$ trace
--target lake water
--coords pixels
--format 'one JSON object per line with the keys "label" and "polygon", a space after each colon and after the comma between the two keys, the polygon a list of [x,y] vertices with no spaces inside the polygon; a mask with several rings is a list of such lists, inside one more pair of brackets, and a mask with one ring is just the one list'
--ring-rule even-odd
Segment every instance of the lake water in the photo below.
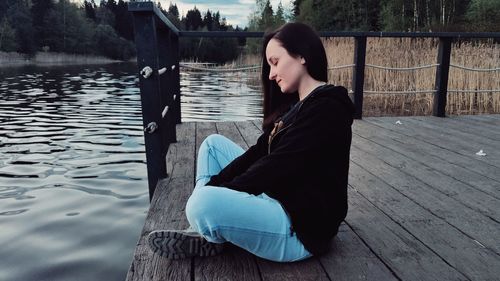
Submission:
{"label": "lake water", "polygon": [[[145,157],[138,81],[135,64],[112,64],[104,66],[24,67],[0,68],[0,280],[124,280],[149,206]],[[233,121],[260,118],[262,104],[259,87],[255,85],[256,73],[187,73],[181,72],[181,81],[183,121]]]}

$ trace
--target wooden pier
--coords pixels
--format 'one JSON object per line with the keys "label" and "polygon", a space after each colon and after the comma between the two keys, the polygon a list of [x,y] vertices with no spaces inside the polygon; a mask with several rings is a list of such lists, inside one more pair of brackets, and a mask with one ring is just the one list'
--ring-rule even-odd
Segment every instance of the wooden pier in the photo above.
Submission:
{"label": "wooden pier", "polygon": [[[126,280],[383,280],[499,280],[500,270],[500,115],[445,117],[372,117],[354,121],[349,182],[349,212],[332,244],[328,254],[299,262],[282,264],[263,260],[235,247],[230,247],[220,256],[173,261],[155,255],[148,249],[145,238],[150,231],[157,229],[182,229],[188,226],[184,212],[185,204],[193,188],[197,148],[206,136],[217,133],[227,136],[246,149],[253,144],[261,132],[259,122],[182,123],[177,125],[177,142],[170,144],[167,155],[167,172],[169,176],[158,184]],[[475,154],[481,150],[487,155],[482,156]]]}
{"label": "wooden pier", "polygon": [[396,32],[321,32],[322,37],[353,37],[355,43],[352,88],[355,111],[355,118],[349,182],[349,212],[337,235],[331,244],[331,251],[326,255],[295,263],[280,264],[263,260],[233,246],[219,256],[203,259],[197,258],[175,261],[153,255],[145,243],[146,234],[157,229],[182,229],[188,226],[183,209],[193,188],[197,148],[206,136],[216,133],[229,137],[246,149],[255,142],[260,133],[259,122],[181,123],[181,100],[179,66],[179,38],[223,37],[262,38],[263,32],[203,32],[178,30],[152,2],[129,2],[129,10],[133,15],[143,118],[151,206],[126,280],[378,280],[499,280],[500,270],[500,123],[500,115],[469,116],[444,118],[432,117],[408,117],[362,118],[364,75],[367,37],[402,37],[419,38],[424,37],[439,38],[433,107],[433,116],[445,117],[446,101],[452,42],[460,38],[500,38],[500,33]]}

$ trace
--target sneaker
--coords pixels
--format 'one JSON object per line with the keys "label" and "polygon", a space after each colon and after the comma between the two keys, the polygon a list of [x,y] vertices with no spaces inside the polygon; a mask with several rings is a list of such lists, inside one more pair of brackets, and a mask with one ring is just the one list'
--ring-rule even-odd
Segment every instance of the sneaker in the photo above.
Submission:
{"label": "sneaker", "polygon": [[213,256],[218,254],[224,249],[222,244],[208,242],[205,238],[198,233],[189,229],[187,230],[160,230],[154,231],[149,234],[147,239],[150,249],[157,254],[170,259],[182,259],[196,256],[201,257]]}

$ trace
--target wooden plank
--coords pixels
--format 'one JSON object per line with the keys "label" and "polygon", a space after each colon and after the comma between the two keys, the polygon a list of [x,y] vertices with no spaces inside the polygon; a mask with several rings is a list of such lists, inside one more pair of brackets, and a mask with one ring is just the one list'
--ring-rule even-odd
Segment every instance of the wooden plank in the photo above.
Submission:
{"label": "wooden plank", "polygon": [[398,280],[389,269],[364,243],[348,225],[344,223],[340,226],[338,233],[331,243],[331,251],[319,258],[321,263],[332,280],[372,280],[376,281],[381,280]]}
{"label": "wooden plank", "polygon": [[[349,211],[346,220],[347,223],[371,249],[374,253],[382,259],[391,269],[399,280],[468,280],[465,276],[451,266],[433,252],[418,239],[382,211],[358,192],[356,188],[349,188]],[[357,185],[358,181],[364,182],[366,179],[357,178],[349,180]]]}
{"label": "wooden plank", "polygon": [[[196,146],[195,144],[196,150],[196,160],[198,155],[198,151],[201,144],[205,138],[212,134],[216,134],[217,132],[215,122],[196,122]],[[196,171],[196,169],[193,170]]]}
{"label": "wooden plank", "polygon": [[235,123],[237,127],[237,128],[244,140],[247,145],[247,147],[250,147],[256,144],[258,138],[262,133],[262,132],[253,122],[249,121],[244,121],[246,122],[237,122]]}
{"label": "wooden plank", "polygon": [[[420,140],[426,141],[440,147],[463,155],[489,164],[498,168],[500,168],[500,151],[495,150],[498,146],[498,144],[480,137],[466,134],[448,129],[443,126],[432,125],[425,122],[419,122],[410,118],[399,118],[403,124],[399,125],[394,124],[398,118],[388,117],[384,118],[373,118],[368,121],[383,126],[391,126],[389,128]],[[476,154],[480,149],[484,149],[488,153],[488,157],[478,156]]]}
{"label": "wooden plank", "polygon": [[195,160],[195,128],[196,124],[193,122],[186,122],[177,125],[177,134],[178,138],[177,142],[171,145],[168,152],[166,160],[167,171],[170,177],[191,178],[194,182],[194,176],[193,172],[195,165],[194,158]]}
{"label": "wooden plank", "polygon": [[[442,145],[453,144],[455,147],[463,149],[466,153],[474,155],[478,151],[480,147],[496,147],[500,145],[499,141],[484,138],[481,136],[488,133],[485,129],[481,135],[460,131],[449,127],[440,122],[446,118],[428,118],[424,121],[420,121],[415,117],[411,117],[409,118],[405,118],[405,123],[398,127],[401,129],[406,129],[417,135],[424,136],[433,136],[440,139]],[[390,119],[397,119],[393,117],[389,117],[387,118],[381,118],[381,121],[390,121]],[[497,155],[496,151],[492,151],[496,156],[500,156],[500,151]],[[450,139],[450,136],[454,136],[454,139]]]}
{"label": "wooden plank", "polygon": [[418,157],[423,154],[428,159],[426,164],[434,169],[442,172],[455,178],[468,183],[494,197],[499,195],[500,187],[496,182],[500,181],[500,175],[498,175],[498,168],[476,159],[473,159],[435,145],[431,143],[414,138],[408,136],[373,123],[368,117],[364,121],[356,121],[353,128],[354,134],[357,134],[380,144],[384,144],[401,153],[407,155],[414,157]]}
{"label": "wooden plank", "polygon": [[[398,185],[386,183],[386,179],[400,177],[398,173],[388,174],[384,170],[388,167],[378,161],[372,162],[366,153],[358,153],[363,156],[363,160],[353,159],[350,176],[350,183],[364,198],[368,198],[377,208],[412,235],[412,239],[420,242],[426,246],[438,259],[443,260],[449,265],[468,278],[474,280],[492,280],[500,275],[500,269],[497,265],[500,261],[500,256],[491,249],[478,242],[475,238],[468,235],[446,222],[458,218],[453,214],[461,210],[454,209],[452,201],[441,198],[445,201],[434,200],[433,204],[424,203],[426,200],[432,202],[435,194],[416,182],[413,177],[403,177]],[[479,223],[475,226],[485,232],[492,231],[492,236],[498,237],[498,223],[494,228],[492,223],[485,225]],[[435,278],[437,273],[425,271],[430,275],[426,278]],[[362,162],[363,167],[356,164]],[[427,259],[420,256],[419,260]],[[476,216],[479,220],[482,216]],[[366,237],[360,234],[363,239]]]}
{"label": "wooden plank", "polygon": [[191,277],[191,259],[177,260],[170,260],[154,254],[149,249],[147,245],[146,238],[151,231],[159,229],[183,229],[189,226],[184,214],[185,204],[192,190],[193,176],[187,170],[193,170],[194,160],[188,156],[194,154],[194,123],[186,123],[177,126],[178,134],[178,142],[171,145],[167,157],[167,167],[170,167],[170,177],[164,180],[158,185],[152,200],[145,224],[135,251],[133,260],[127,276],[127,280],[189,280]]}
{"label": "wooden plank", "polygon": [[[484,136],[489,138],[493,137],[493,140],[500,140],[500,133],[499,131],[500,125],[491,123],[490,120],[480,120],[467,116],[467,118],[460,118],[453,116],[454,117],[444,118],[443,120],[439,120],[443,123],[465,132],[473,132],[478,133]],[[425,121],[428,118],[421,116],[423,117],[416,117],[417,120]]]}
{"label": "wooden plank", "polygon": [[[227,248],[222,254],[209,258],[195,258],[194,263],[195,271],[194,275],[196,280],[260,280],[259,271],[253,255],[242,249],[233,246]],[[200,128],[199,133],[197,130],[197,135],[201,136],[196,140],[200,142],[204,139],[204,137],[213,133],[218,133],[227,137],[244,148],[247,148],[245,142],[237,130],[236,125],[232,122],[218,122],[216,123],[197,123]]]}
{"label": "wooden plank", "polygon": [[472,160],[457,154],[433,145],[423,141],[405,136],[380,127],[367,122],[356,122],[353,131],[354,135],[362,137],[380,145],[387,147],[394,151],[410,157],[414,160],[420,162],[424,165],[449,176],[459,181],[467,184],[483,192],[496,199],[500,199],[500,181],[495,179],[497,172],[497,168],[478,161]]}
{"label": "wooden plank", "polygon": [[[489,157],[481,157],[474,154],[484,147],[475,142],[469,141],[465,141],[456,137],[452,139],[450,139],[449,135],[442,132],[440,128],[433,127],[435,128],[418,129],[416,125],[412,125],[411,118],[399,118],[385,117],[383,118],[371,118],[366,121],[394,131],[432,144],[452,152],[460,154],[470,159],[474,159],[488,164],[495,167],[496,173],[498,173],[498,169],[500,166],[500,156],[497,156],[500,152],[490,151],[494,155],[489,155]],[[401,120],[402,124],[401,125],[395,124],[396,120]]]}
{"label": "wooden plank", "polygon": [[485,115],[481,115],[477,117],[479,118],[483,118],[480,120],[485,120],[485,121],[489,119],[493,124],[500,126],[500,114],[487,114]]}
{"label": "wooden plank", "polygon": [[252,120],[252,121],[257,128],[261,131],[262,131],[262,126],[263,120],[261,119],[255,119],[257,120]]}
{"label": "wooden plank", "polygon": [[237,144],[241,147],[246,150],[248,148],[246,143],[243,139],[236,126],[234,122],[218,122],[216,123],[217,133],[224,136],[228,138]]}
{"label": "wooden plank", "polygon": [[237,280],[246,281],[261,280],[254,256],[242,249],[235,246],[230,245],[225,248],[222,254],[208,258],[196,258],[194,263],[195,267],[195,271],[194,280],[205,280],[209,281],[216,280]]}
{"label": "wooden plank", "polygon": [[[195,122],[196,131],[195,136],[195,155],[193,171],[192,173],[194,178],[196,174],[196,165],[198,156],[199,148],[202,142],[209,136],[213,134],[217,134],[216,123],[214,122]],[[193,179],[193,187],[194,189],[195,182]]]}
{"label": "wooden plank", "polygon": [[478,140],[483,142],[485,146],[486,145],[495,145],[500,147],[500,132],[498,127],[485,124],[480,125],[476,124],[470,124],[467,122],[459,121],[453,118],[423,117],[425,116],[416,116],[411,118],[411,121],[417,124],[420,122],[424,126],[433,128],[437,127],[444,131],[444,132],[456,135],[467,140],[476,141]]}
{"label": "wooden plank", "polygon": [[286,281],[290,280],[305,281],[309,280],[314,281],[323,281],[330,280],[316,257],[313,257],[302,261],[291,263],[278,263],[258,258],[256,259],[259,266],[262,277],[262,280],[277,281]]}
{"label": "wooden plank", "polygon": [[[159,280],[158,276],[164,277],[168,276],[173,278],[164,278],[170,280],[187,280],[190,276],[190,261],[170,261],[162,259],[151,252],[147,246],[145,239],[149,232],[157,228],[149,224],[145,226],[142,232],[134,254],[133,260],[128,272],[126,280]],[[152,218],[151,212],[149,213],[147,219]]]}
{"label": "wooden plank", "polygon": [[389,165],[402,172],[402,174],[413,176],[437,191],[456,200],[470,208],[480,212],[499,223],[500,221],[500,199],[474,188],[470,185],[455,179],[437,170],[433,169],[427,165],[428,160],[427,155],[423,153],[416,157],[412,157],[405,151],[399,152],[392,146],[379,144],[370,139],[355,135],[352,143],[357,149],[375,156]]}
{"label": "wooden plank", "polygon": [[[458,184],[448,183],[444,181],[445,176],[434,173],[431,169],[421,168],[411,160],[400,154],[391,152],[375,144],[360,141],[355,137],[350,159],[360,164],[367,171],[381,178],[387,184],[395,188],[399,192],[436,216],[442,219],[462,232],[475,239],[500,255],[500,247],[498,243],[499,229],[499,200],[482,197],[478,198],[481,193],[476,193],[474,197],[461,193],[470,190]],[[479,199],[485,199],[484,205],[489,203],[493,205],[481,207]],[[480,208],[483,212],[476,210]]]}
{"label": "wooden plank", "polygon": [[479,115],[464,115],[454,116],[452,117],[458,120],[473,120],[482,123],[484,123],[496,126],[500,126],[500,114],[483,114]]}

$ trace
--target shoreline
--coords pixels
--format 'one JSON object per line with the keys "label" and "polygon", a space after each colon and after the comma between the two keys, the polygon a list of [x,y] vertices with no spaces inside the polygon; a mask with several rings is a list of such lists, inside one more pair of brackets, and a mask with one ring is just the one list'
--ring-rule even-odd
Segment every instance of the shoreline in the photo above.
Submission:
{"label": "shoreline", "polygon": [[14,52],[0,52],[0,68],[32,65],[41,66],[54,66],[69,65],[80,64],[84,65],[99,64],[105,64],[125,62],[136,62],[135,58],[128,61],[121,61],[99,56],[95,56],[71,54],[64,53],[44,52],[37,52],[34,56],[30,57],[25,54]]}

